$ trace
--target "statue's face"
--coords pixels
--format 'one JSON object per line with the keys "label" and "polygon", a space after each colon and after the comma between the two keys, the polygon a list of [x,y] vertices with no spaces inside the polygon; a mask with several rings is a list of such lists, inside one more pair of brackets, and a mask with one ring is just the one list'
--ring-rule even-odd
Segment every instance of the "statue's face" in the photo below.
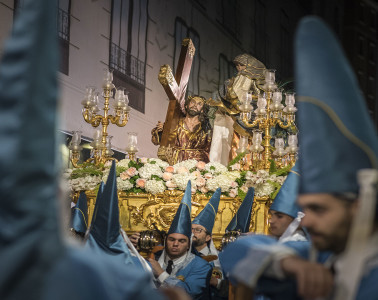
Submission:
{"label": "statue's face", "polygon": [[235,64],[237,65],[235,65],[238,72],[239,72],[246,69],[246,66],[242,64],[238,63]]}
{"label": "statue's face", "polygon": [[187,106],[187,113],[191,116],[199,115],[203,110],[204,103],[202,99],[201,98],[197,98],[195,97],[190,100]]}

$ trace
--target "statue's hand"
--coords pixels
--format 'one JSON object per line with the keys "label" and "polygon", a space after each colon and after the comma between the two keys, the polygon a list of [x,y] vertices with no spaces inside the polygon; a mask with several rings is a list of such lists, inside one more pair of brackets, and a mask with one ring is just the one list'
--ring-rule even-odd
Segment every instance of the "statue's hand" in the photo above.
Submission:
{"label": "statue's hand", "polygon": [[157,128],[155,129],[159,132],[163,131],[163,129],[164,123],[163,123],[159,121],[158,122],[155,128]]}

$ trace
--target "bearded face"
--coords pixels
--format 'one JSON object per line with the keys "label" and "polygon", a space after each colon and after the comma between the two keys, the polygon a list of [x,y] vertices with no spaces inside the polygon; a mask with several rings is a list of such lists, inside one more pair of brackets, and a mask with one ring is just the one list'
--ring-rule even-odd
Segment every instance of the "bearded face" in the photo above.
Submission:
{"label": "bearded face", "polygon": [[186,105],[186,110],[188,115],[191,116],[195,116],[200,115],[203,111],[204,102],[202,98],[198,97],[192,97]]}

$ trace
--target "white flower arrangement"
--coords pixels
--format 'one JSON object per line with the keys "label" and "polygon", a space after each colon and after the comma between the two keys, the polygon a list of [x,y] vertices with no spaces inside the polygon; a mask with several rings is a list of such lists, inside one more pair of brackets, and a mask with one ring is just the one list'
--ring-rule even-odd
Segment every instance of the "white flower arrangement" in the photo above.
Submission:
{"label": "white flower arrangement", "polygon": [[153,194],[157,194],[162,193],[165,191],[166,187],[163,181],[159,181],[154,179],[146,182],[145,187],[146,192]]}
{"label": "white flower arrangement", "polygon": [[146,179],[150,179],[152,175],[158,176],[159,177],[163,177],[163,172],[160,166],[156,164],[152,164],[148,163],[146,164],[138,170],[140,177]]}
{"label": "white flower arrangement", "polygon": [[[195,160],[187,160],[171,166],[167,163],[157,158],[141,158],[137,162],[124,159],[116,163],[117,181],[117,190],[132,193],[143,193],[160,194],[167,190],[178,190],[185,191],[188,180],[191,180],[192,186],[192,193],[212,193],[220,186],[222,194],[231,197],[239,197],[243,198],[249,187],[254,187],[256,196],[270,196],[274,198],[286,177],[287,172],[277,172],[277,174],[270,174],[266,170],[261,170],[255,173],[248,171],[241,171],[240,168],[227,167],[219,163],[209,163],[199,162]],[[99,185],[101,181],[106,182],[109,174],[111,163],[106,163],[105,165],[97,167],[93,165],[85,164],[81,167],[73,170],[67,169],[64,176],[69,178],[69,183],[73,191],[90,190],[95,190]]]}

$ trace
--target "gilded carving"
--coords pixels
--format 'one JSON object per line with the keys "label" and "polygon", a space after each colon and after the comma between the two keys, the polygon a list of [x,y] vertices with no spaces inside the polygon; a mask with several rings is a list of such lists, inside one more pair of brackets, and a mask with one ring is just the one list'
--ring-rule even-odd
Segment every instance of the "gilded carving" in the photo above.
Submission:
{"label": "gilded carving", "polygon": [[187,46],[188,47],[188,51],[190,58],[193,58],[195,54],[195,50],[196,50],[194,45],[191,39],[189,38],[185,38],[182,42],[183,47],[184,46]]}
{"label": "gilded carving", "polygon": [[[143,194],[129,194],[122,192],[118,192],[120,212],[120,222],[123,229],[128,233],[139,231],[158,229],[166,231],[168,230],[183,196],[183,191],[172,190],[159,195]],[[216,246],[219,246],[223,235],[227,226],[235,214],[241,203],[240,198],[233,198],[222,196],[219,206],[218,213],[216,217],[213,232],[213,236]],[[268,212],[271,201],[268,197],[256,197],[252,209],[250,231],[258,233],[267,233],[267,226]],[[208,201],[210,199],[202,194],[196,194],[192,196],[192,216],[193,218],[201,211]],[[89,223],[92,217],[96,196],[95,192],[87,191],[88,205]],[[74,202],[78,200],[79,193],[74,194]]]}
{"label": "gilded carving", "polygon": [[175,81],[171,67],[168,65],[162,65],[159,72],[158,77],[159,82],[164,86],[166,86],[171,84]]}

